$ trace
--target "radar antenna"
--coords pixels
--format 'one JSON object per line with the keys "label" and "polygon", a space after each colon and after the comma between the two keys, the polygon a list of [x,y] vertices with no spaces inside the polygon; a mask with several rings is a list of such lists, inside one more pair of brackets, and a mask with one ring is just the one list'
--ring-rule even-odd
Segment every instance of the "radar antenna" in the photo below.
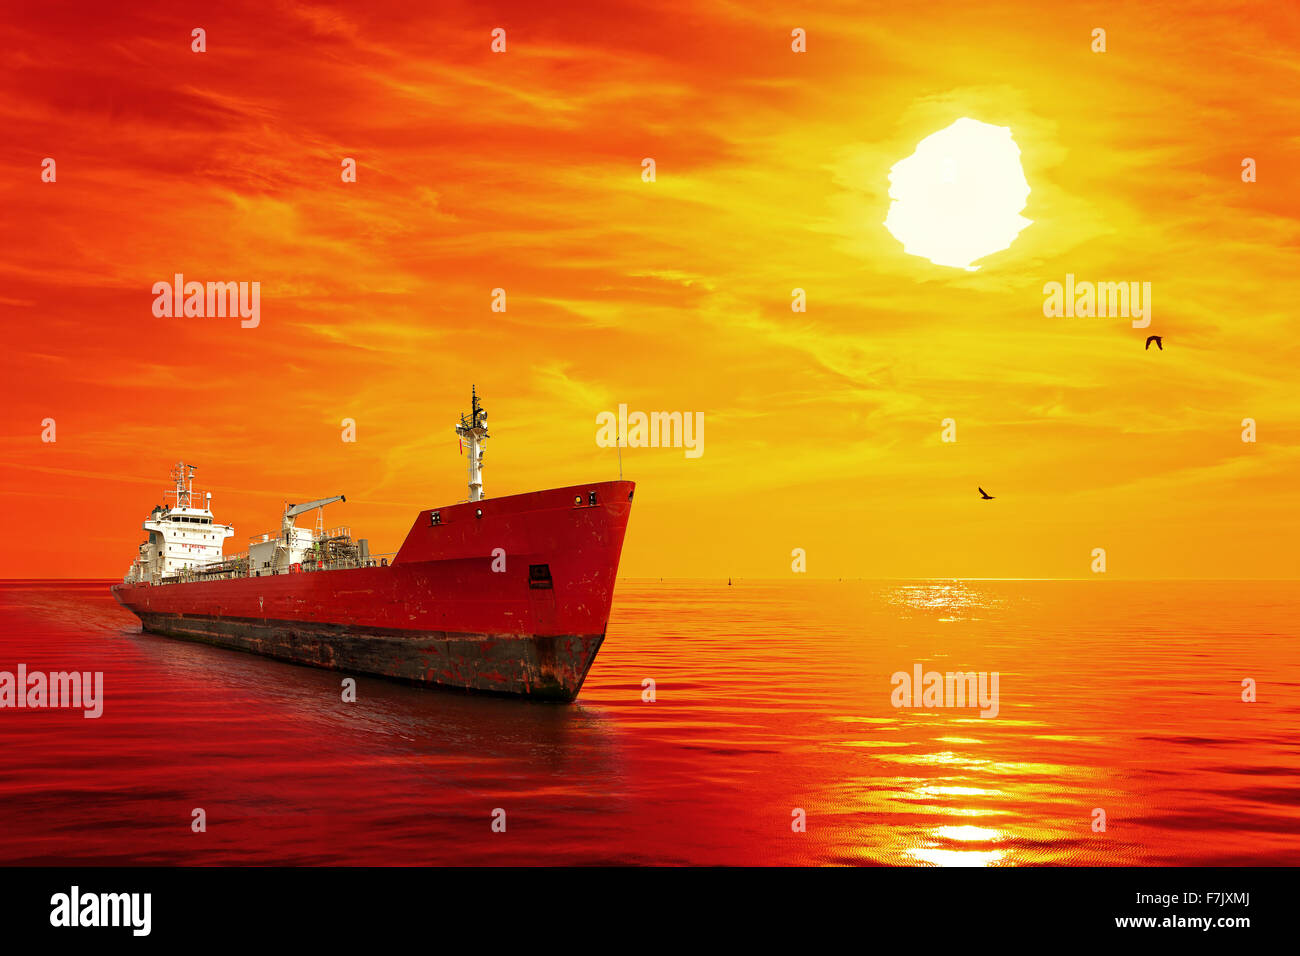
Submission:
{"label": "radar antenna", "polygon": [[195,466],[181,461],[171,468],[170,476],[174,483],[174,491],[170,493],[176,498],[175,508],[190,507],[193,493],[192,487]]}

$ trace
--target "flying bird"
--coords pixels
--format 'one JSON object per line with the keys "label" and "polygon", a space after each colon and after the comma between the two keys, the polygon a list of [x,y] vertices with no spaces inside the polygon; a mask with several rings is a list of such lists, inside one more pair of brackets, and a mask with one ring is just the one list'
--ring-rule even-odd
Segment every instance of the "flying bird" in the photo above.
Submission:
{"label": "flying bird", "polygon": [[1162,340],[1162,336],[1152,335],[1146,339],[1145,349],[1149,349],[1152,342],[1155,342],[1159,350],[1163,351]]}
{"label": "flying bird", "polygon": [[983,500],[993,500],[994,496],[988,495],[981,486],[978,490]]}

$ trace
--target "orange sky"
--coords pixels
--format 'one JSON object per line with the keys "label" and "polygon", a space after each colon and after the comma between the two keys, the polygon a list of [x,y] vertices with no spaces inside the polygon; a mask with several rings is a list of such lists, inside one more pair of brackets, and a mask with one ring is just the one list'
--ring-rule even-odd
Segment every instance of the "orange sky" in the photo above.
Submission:
{"label": "orange sky", "polygon": [[[0,577],[118,576],[126,570],[173,461],[192,458],[238,544],[275,524],[282,501],[346,492],[327,518],[395,550],[417,510],[462,499],[466,477],[451,428],[476,383],[493,420],[484,485],[491,496],[618,476],[615,452],[595,446],[595,415],[626,402],[632,409],[704,412],[703,457],[668,448],[624,450],[624,474],[640,483],[621,570],[626,576],[790,576],[791,548],[806,549],[809,576],[1088,577],[1092,548],[1106,548],[1110,577],[1297,577],[1299,451],[1296,326],[1298,16],[1292,7],[1154,3],[1057,8],[1036,3],[907,5],[621,4],[438,4],[436,13],[384,1],[344,7],[267,2],[118,10],[102,4],[9,4],[0,27],[0,202],[3,428]],[[1012,128],[1031,190],[1021,237],[970,274],[908,255],[885,229],[890,167],[927,135],[964,116]],[[1086,280],[1152,282],[1155,320],[1147,331],[1119,319],[1044,318],[1042,285],[1070,272]],[[193,279],[261,282],[261,326],[220,318],[154,318],[151,286],[180,272]],[[358,160],[358,183],[340,182],[341,158]],[[1240,182],[1243,156],[1258,160],[1259,182]],[[792,288],[808,290],[808,313],[790,312]],[[794,26],[808,31],[808,53],[789,51]],[[958,442],[940,443],[940,421],[957,419]],[[1258,443],[1240,441],[1242,418],[1258,420]],[[340,442],[342,418],[357,420],[358,443]],[[207,53],[189,51],[194,26],[207,29]],[[1108,53],[1088,49],[1096,26],[1108,30]],[[1146,331],[1165,336],[1165,352],[1142,350]],[[488,50],[496,26],[507,29],[507,53]],[[657,182],[641,182],[641,158],[656,158]],[[489,311],[494,287],[507,290],[508,312]],[[45,156],[57,160],[57,183],[39,181]],[[57,420],[57,443],[40,442],[44,417]]]}

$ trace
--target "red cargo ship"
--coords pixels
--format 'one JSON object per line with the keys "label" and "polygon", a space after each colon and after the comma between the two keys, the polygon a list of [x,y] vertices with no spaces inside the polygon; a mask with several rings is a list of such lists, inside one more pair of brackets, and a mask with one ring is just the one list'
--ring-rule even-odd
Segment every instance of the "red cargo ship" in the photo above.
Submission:
{"label": "red cargo ship", "polygon": [[[474,394],[472,412],[455,429],[469,455],[470,501],[420,512],[394,557],[371,555],[366,540],[354,540],[347,529],[324,530],[323,508],[343,495],[286,507],[279,535],[260,535],[245,554],[224,558],[221,543],[234,529],[213,521],[210,498],[196,503],[192,465],[173,470],[175,507],[157,507],[143,526],[150,533],[125,581],[112,589],[117,600],[141,619],[143,630],[238,649],[298,663],[445,687],[563,701],[574,700],[603,641],[635,483],[607,481],[490,499],[483,498],[481,478],[487,417]],[[319,514],[315,531],[294,526],[295,516],[314,510]]]}

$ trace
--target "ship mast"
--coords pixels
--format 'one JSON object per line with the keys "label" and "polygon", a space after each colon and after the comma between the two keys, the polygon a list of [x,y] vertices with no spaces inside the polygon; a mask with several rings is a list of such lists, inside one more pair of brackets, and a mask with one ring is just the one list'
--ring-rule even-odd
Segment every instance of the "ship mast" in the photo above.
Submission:
{"label": "ship mast", "polygon": [[484,496],[482,490],[483,444],[489,436],[486,425],[487,413],[482,408],[477,397],[475,388],[472,384],[472,406],[471,415],[468,419],[463,414],[455,428],[462,446],[468,449],[468,472],[469,502],[480,501]]}
{"label": "ship mast", "polygon": [[174,482],[175,486],[174,494],[177,508],[186,507],[191,507],[192,497],[192,483],[195,465],[187,465],[181,460],[171,470],[170,476]]}

